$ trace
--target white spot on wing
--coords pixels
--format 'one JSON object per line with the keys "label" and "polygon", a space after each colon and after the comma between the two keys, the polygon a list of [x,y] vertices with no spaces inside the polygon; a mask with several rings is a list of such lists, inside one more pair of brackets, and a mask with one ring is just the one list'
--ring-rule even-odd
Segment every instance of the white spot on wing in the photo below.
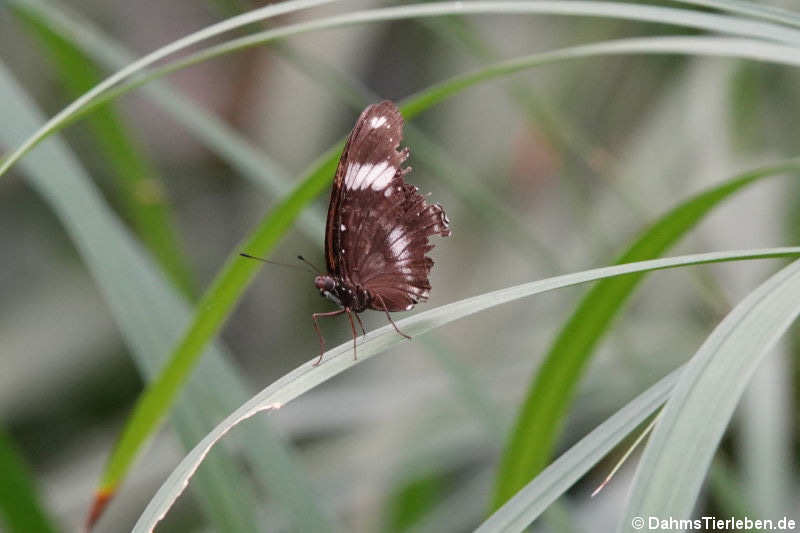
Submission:
{"label": "white spot on wing", "polygon": [[344,232],[345,230],[346,232],[346,226],[343,224],[340,225],[340,230]]}
{"label": "white spot on wing", "polygon": [[365,163],[361,164],[354,162],[349,163],[345,173],[344,183],[346,187],[352,190],[364,190],[370,187],[375,191],[379,191],[383,189],[389,184],[396,173],[396,169],[387,161],[382,161],[376,164]]}
{"label": "white spot on wing", "polygon": [[364,175],[359,181],[357,185],[359,189],[366,189],[370,184],[373,180],[376,175],[383,171],[386,165],[385,161],[374,165],[365,165],[368,170]]}
{"label": "white spot on wing", "polygon": [[362,184],[365,179],[368,175],[373,169],[373,165],[369,164],[364,164],[359,166],[358,172],[354,175],[352,180],[351,189],[356,189],[363,188]]}
{"label": "white spot on wing", "polygon": [[396,241],[403,236],[403,232],[402,228],[398,226],[399,227],[394,227],[390,233],[387,239],[389,243],[392,243]]}
{"label": "white spot on wing", "polygon": [[373,190],[378,191],[382,189],[387,187],[396,173],[396,169],[392,166],[385,162],[384,164],[384,169],[372,180],[371,186]]}
{"label": "white spot on wing", "polygon": [[391,245],[391,249],[394,256],[397,257],[405,250],[410,243],[410,241],[406,236],[401,236]]}
{"label": "white spot on wing", "polygon": [[[380,116],[382,117],[373,117],[370,122],[370,126],[373,128],[377,128],[386,123],[388,119],[384,116]],[[389,127],[388,124],[387,127]]]}

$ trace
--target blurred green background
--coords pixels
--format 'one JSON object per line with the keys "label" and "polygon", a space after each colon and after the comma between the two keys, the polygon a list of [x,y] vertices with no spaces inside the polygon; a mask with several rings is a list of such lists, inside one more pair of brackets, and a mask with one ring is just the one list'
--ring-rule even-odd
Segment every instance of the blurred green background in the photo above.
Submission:
{"label": "blurred green background", "polygon": [[[454,235],[435,243],[431,299],[420,310],[531,280],[611,264],[643,227],[694,194],[752,168],[798,154],[799,73],[790,67],[720,58],[621,55],[555,63],[471,88],[415,118],[405,132],[414,171],[407,179],[447,208]],[[325,513],[350,531],[471,531],[487,513],[501,450],[534,373],[585,289],[578,287],[519,301],[458,321],[364,363],[309,392],[271,418]],[[102,469],[144,382],[104,293],[48,199],[26,181],[24,166],[16,166],[0,183],[0,455],[4,460],[0,531],[80,530]],[[433,84],[498,60],[579,44],[624,37],[701,34],[696,30],[640,22],[577,17],[487,15],[415,19],[314,32],[193,66],[158,82],[174,99],[216,119],[236,133],[289,188],[321,153],[347,133],[364,104],[385,98],[398,101]],[[79,120],[60,135],[109,205],[181,293],[194,302],[264,214],[279,201],[242,154],[233,165],[141,88]],[[113,71],[112,59],[131,60],[207,25],[265,4],[243,0],[144,2],[64,0],[27,4],[22,0],[0,6],[0,62],[44,116],[52,116]],[[690,357],[730,308],[778,267],[768,260],[697,267],[653,274],[634,295],[597,349],[563,425],[557,449],[564,450],[640,392]],[[747,391],[716,457],[697,512],[778,519],[798,508],[798,347],[796,329],[764,362]],[[219,337],[250,395],[319,353],[310,314],[334,309],[317,295],[309,272],[266,265],[228,318]],[[668,254],[792,245],[800,235],[797,174],[763,180],[724,202]],[[638,453],[596,499],[587,497],[611,469],[622,448],[582,480],[534,525],[534,531],[610,531],[619,520]],[[96,530],[128,531],[159,485],[187,450],[168,423],[142,455]],[[290,263],[298,253],[320,265],[327,194],[319,195],[269,256]],[[158,531],[231,531],[207,502],[189,490]],[[248,483],[252,512],[265,531],[294,530],[282,504],[258,483]],[[268,21],[275,25],[386,4],[344,2]],[[104,37],[94,57],[77,37],[57,30],[70,16]],[[350,339],[345,318],[321,323],[329,347]],[[364,314],[368,330],[385,324],[381,313]],[[234,478],[251,479],[246,464],[234,460]],[[24,506],[27,485],[41,510]],[[11,517],[15,508],[29,523]]]}

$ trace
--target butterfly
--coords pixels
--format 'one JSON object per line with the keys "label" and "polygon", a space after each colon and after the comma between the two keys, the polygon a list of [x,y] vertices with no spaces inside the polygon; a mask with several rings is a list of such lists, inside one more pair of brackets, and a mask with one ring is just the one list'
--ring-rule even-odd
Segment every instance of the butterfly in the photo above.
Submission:
{"label": "butterfly", "polygon": [[313,365],[320,365],[324,354],[325,342],[318,325],[318,318],[347,314],[353,335],[353,347],[355,359],[357,337],[353,316],[367,335],[359,314],[368,309],[383,311],[398,334],[410,339],[393,321],[390,312],[411,310],[416,304],[428,298],[431,288],[428,276],[434,263],[426,254],[434,247],[428,240],[433,235],[450,236],[449,221],[441,205],[427,203],[418,188],[405,182],[404,177],[412,168],[402,166],[410,154],[408,147],[398,150],[402,139],[403,119],[394,102],[385,101],[368,106],[361,114],[347,140],[335,173],[327,216],[325,236],[325,252],[327,275],[318,275],[313,281],[321,295],[341,306],[337,311],[311,314],[320,343],[320,357]]}

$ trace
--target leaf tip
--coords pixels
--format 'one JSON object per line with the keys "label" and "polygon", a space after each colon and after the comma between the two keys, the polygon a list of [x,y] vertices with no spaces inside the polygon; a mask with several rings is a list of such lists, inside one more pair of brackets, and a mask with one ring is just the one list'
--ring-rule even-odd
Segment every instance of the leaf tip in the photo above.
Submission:
{"label": "leaf tip", "polygon": [[88,514],[85,526],[85,531],[90,532],[96,523],[102,515],[115,492],[115,488],[108,488],[104,487],[96,491],[93,503]]}

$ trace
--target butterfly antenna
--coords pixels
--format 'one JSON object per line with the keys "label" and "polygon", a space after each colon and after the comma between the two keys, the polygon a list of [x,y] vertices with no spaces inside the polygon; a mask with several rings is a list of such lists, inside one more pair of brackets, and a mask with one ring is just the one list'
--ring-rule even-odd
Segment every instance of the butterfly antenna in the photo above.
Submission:
{"label": "butterfly antenna", "polygon": [[260,261],[266,263],[284,267],[291,268],[298,268],[298,265],[282,263],[269,260],[259,257],[253,256],[249,254],[243,253],[238,254],[243,257]]}
{"label": "butterfly antenna", "polygon": [[297,258],[311,267],[317,274],[322,275],[322,272],[317,267],[307,260],[301,255],[298,255]]}

